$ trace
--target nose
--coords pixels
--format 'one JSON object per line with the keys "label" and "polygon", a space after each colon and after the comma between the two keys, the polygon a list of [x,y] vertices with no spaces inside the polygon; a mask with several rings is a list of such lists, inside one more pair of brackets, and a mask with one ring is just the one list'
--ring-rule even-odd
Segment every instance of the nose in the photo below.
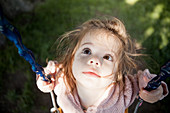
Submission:
{"label": "nose", "polygon": [[98,67],[102,66],[101,65],[101,63],[99,59],[99,58],[94,57],[90,59],[89,58],[88,64],[91,65]]}

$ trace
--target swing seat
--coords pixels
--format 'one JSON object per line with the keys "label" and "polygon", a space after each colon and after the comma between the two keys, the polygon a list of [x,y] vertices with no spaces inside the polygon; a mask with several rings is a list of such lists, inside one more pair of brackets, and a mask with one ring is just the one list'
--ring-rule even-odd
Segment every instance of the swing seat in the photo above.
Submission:
{"label": "swing seat", "polygon": [[125,109],[125,113],[128,113],[128,109],[129,108]]}
{"label": "swing seat", "polygon": [[58,109],[59,113],[63,113],[62,109],[59,107]]}

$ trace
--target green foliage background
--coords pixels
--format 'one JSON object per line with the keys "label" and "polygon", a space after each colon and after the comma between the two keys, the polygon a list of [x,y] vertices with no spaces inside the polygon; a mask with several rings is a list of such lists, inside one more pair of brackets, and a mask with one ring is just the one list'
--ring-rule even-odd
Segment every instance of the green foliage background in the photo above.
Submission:
{"label": "green foliage background", "polygon": [[[143,52],[149,55],[149,58],[145,58],[149,68],[152,73],[158,73],[160,66],[164,64],[170,57],[170,36],[170,6],[169,8],[170,0],[47,0],[42,3],[37,5],[35,9],[31,12],[22,14],[18,16],[12,20],[10,20],[13,25],[17,27],[21,34],[23,42],[28,48],[32,50],[35,55],[37,62],[43,66],[45,66],[47,57],[50,60],[56,58],[55,48],[58,42],[56,42],[57,38],[67,31],[71,30],[85,21],[93,18],[104,17],[108,17],[113,16],[119,18],[125,25],[127,30],[131,37],[137,40],[138,44],[147,49]],[[35,107],[34,103],[39,96],[39,95],[35,93],[37,89],[35,82],[35,74],[31,71],[30,66],[26,61],[18,55],[17,50],[13,43],[6,39],[5,40],[5,45],[0,47],[0,101],[1,111],[5,112],[4,111],[12,113],[31,113]],[[170,110],[168,107],[168,102],[170,98],[169,96],[161,102],[161,109],[162,113],[168,113]],[[12,88],[8,86],[12,86],[14,81],[22,82],[22,86],[17,88]],[[49,111],[47,110],[50,109],[45,106],[40,107],[44,113]],[[167,82],[169,86],[169,78],[166,82]],[[11,106],[11,109],[7,108]]]}

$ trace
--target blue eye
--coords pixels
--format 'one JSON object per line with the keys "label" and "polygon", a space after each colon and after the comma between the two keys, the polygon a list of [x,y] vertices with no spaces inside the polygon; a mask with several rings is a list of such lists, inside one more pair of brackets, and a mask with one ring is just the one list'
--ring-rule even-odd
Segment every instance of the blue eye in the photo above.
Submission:
{"label": "blue eye", "polygon": [[91,50],[88,48],[84,48],[82,53],[84,54],[91,55]]}
{"label": "blue eye", "polygon": [[113,61],[113,57],[110,55],[105,55],[103,58],[109,61]]}

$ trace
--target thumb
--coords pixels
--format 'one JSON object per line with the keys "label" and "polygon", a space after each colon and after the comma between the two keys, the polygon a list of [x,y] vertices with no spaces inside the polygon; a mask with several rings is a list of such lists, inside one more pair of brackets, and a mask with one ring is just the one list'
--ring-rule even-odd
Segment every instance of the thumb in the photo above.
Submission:
{"label": "thumb", "polygon": [[151,74],[148,69],[145,69],[142,73],[141,71],[139,82],[140,89],[146,87],[149,81],[152,80],[152,77],[153,79],[156,75],[155,74]]}

